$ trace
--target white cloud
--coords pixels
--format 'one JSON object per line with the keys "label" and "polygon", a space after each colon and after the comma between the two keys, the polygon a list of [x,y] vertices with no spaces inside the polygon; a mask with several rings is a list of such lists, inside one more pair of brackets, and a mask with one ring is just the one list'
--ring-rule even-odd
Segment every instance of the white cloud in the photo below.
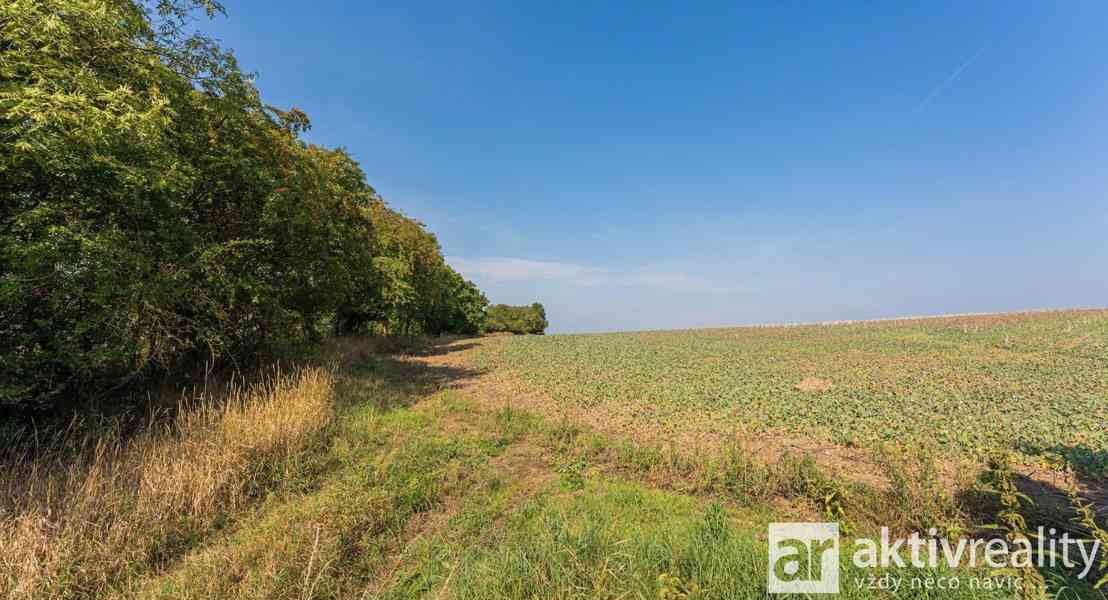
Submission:
{"label": "white cloud", "polygon": [[552,280],[567,282],[583,282],[596,278],[602,278],[606,271],[603,269],[568,263],[549,261],[540,261],[520,258],[504,257],[484,257],[480,258],[448,257],[447,261],[466,277],[475,278],[493,282]]}
{"label": "white cloud", "polygon": [[734,285],[717,282],[683,272],[644,267],[627,270],[619,270],[573,263],[534,260],[514,257],[455,257],[447,257],[448,262],[466,277],[484,284],[544,281],[580,286],[631,286],[673,291],[734,291],[741,288]]}

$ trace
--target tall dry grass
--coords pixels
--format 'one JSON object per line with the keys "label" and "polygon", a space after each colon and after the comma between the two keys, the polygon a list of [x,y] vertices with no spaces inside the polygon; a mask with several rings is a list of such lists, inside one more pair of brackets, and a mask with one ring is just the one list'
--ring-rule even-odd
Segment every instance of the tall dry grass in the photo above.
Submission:
{"label": "tall dry grass", "polygon": [[103,436],[93,441],[70,440],[84,449],[73,452],[41,452],[36,457],[0,464],[0,598],[89,597],[126,590],[133,576],[162,566],[249,502],[253,497],[296,468],[297,457],[321,435],[333,418],[334,373],[321,368],[306,368],[289,374],[274,374],[249,386],[232,386],[225,396],[182,400],[180,409],[168,423],[153,422],[132,437]]}

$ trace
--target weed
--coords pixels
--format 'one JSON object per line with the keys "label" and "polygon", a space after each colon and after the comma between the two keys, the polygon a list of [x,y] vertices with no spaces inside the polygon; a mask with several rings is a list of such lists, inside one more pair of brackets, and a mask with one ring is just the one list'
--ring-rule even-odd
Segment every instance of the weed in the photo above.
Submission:
{"label": "weed", "polygon": [[883,498],[887,506],[882,514],[898,515],[897,523],[902,530],[923,532],[934,528],[945,535],[956,536],[960,533],[964,515],[940,478],[937,463],[932,453],[922,447],[917,447],[913,450],[903,446],[884,444],[875,453],[876,461],[881,468],[888,481],[888,486]]}
{"label": "weed", "polygon": [[532,428],[532,418],[527,414],[514,409],[510,406],[506,406],[495,412],[496,430],[502,440],[506,443],[515,442]]}
{"label": "weed", "polygon": [[798,458],[787,454],[779,464],[776,473],[778,493],[787,497],[805,497],[819,507],[827,519],[840,521],[840,528],[847,534],[850,530],[846,509],[848,494],[845,484],[840,480],[829,476],[820,469],[808,454]]}
{"label": "weed", "polygon": [[565,451],[574,447],[578,437],[581,432],[581,428],[576,424],[563,417],[555,424],[545,429],[545,436],[548,442],[553,446],[556,451]]}
{"label": "weed", "polygon": [[751,503],[764,500],[770,496],[774,491],[769,468],[754,459],[741,447],[733,445],[726,448],[720,457],[709,466],[710,473],[709,477],[711,486],[725,490],[741,503]]}
{"label": "weed", "polygon": [[[1102,548],[1108,549],[1108,533],[1097,521],[1095,512],[1090,503],[1080,497],[1076,485],[1071,483],[1068,493],[1069,500],[1076,513],[1075,521],[1087,531],[1091,537],[1099,542]],[[1097,590],[1108,584],[1108,550],[1101,552],[1097,567],[1101,575],[1094,585]]]}
{"label": "weed", "polygon": [[588,463],[582,458],[577,458],[565,463],[556,469],[560,477],[561,486],[567,490],[578,490],[583,489],[585,482],[585,472],[588,467]]}
{"label": "weed", "polygon": [[[1009,542],[1021,541],[1027,544],[1030,537],[1026,520],[1022,513],[1023,506],[1033,504],[1030,497],[1019,491],[1014,482],[1015,475],[1012,466],[1011,456],[1007,453],[999,453],[990,458],[988,468],[984,475],[985,481],[996,495],[1001,509],[997,514],[998,522],[991,527],[1002,531]],[[1046,597],[1047,590],[1045,577],[1032,565],[1027,565],[1001,570],[1005,575],[1009,571],[1020,578],[1021,584],[1020,591],[1024,600],[1038,600]]]}

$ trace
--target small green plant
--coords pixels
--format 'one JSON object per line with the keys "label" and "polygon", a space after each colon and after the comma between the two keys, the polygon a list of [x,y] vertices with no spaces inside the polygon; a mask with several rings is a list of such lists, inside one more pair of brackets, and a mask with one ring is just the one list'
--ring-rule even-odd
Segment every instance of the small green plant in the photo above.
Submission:
{"label": "small green plant", "polygon": [[564,417],[556,423],[545,430],[545,436],[550,443],[558,450],[563,450],[571,448],[576,442],[581,432],[581,427]]}
{"label": "small green plant", "polygon": [[587,461],[583,458],[576,458],[564,464],[557,469],[560,479],[561,486],[565,489],[571,491],[583,489],[585,482],[584,472],[588,467]]}
{"label": "small green plant", "polygon": [[[1076,485],[1071,482],[1068,492],[1070,503],[1076,514],[1074,521],[1086,529],[1093,538],[1100,542],[1101,548],[1108,548],[1108,532],[1096,521],[1096,514],[1091,504],[1080,497]],[[1108,584],[1108,551],[1102,551],[1097,565],[1100,575],[1093,588],[1099,589]]]}
{"label": "small green plant", "polygon": [[786,456],[779,465],[781,481],[779,490],[786,496],[807,498],[818,506],[828,519],[839,521],[843,532],[849,534],[852,528],[847,520],[846,508],[849,494],[845,485],[841,480],[826,475],[808,454],[800,458]]}
{"label": "small green plant", "polygon": [[521,437],[530,429],[532,422],[529,416],[517,410],[510,406],[506,406],[495,412],[496,430],[503,442],[508,443],[516,441]]}
{"label": "small green plant", "polygon": [[903,446],[886,444],[879,447],[875,454],[876,461],[888,480],[889,485],[884,495],[888,506],[885,514],[901,516],[901,527],[908,531],[925,531],[934,528],[947,535],[956,536],[961,532],[963,516],[957,504],[947,491],[947,486],[941,481],[936,461],[933,453],[922,447],[911,449]]}
{"label": "small green plant", "polygon": [[[1007,453],[998,453],[990,457],[984,480],[999,501],[998,522],[989,527],[1003,532],[1006,539],[1010,542],[1020,542],[1030,544],[1026,518],[1022,515],[1023,503],[1029,506],[1034,503],[1031,498],[1019,490],[1014,482],[1015,477],[1011,455]],[[1010,574],[1018,576],[1021,582],[1020,592],[1023,600],[1040,600],[1046,597],[1047,590],[1045,578],[1031,563],[1023,566],[1000,569],[995,574]]]}
{"label": "small green plant", "polygon": [[773,493],[769,470],[766,466],[755,460],[742,448],[736,445],[731,445],[725,450],[714,464],[711,471],[710,480],[714,487],[721,487],[728,492],[734,495],[739,502],[746,503],[764,499]]}

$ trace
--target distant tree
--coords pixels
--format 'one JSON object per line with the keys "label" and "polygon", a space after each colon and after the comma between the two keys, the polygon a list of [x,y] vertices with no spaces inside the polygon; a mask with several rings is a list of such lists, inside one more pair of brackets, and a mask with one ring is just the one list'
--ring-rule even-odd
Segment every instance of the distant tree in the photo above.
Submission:
{"label": "distant tree", "polygon": [[502,304],[493,305],[487,310],[486,331],[491,333],[500,332],[508,332],[518,334],[543,334],[548,326],[544,306],[539,303],[534,303],[529,306],[513,306]]}
{"label": "distant tree", "polygon": [[548,327],[548,323],[544,307],[541,303],[535,302],[530,307],[530,311],[528,318],[527,326],[531,333],[541,334],[545,332],[546,328]]}

